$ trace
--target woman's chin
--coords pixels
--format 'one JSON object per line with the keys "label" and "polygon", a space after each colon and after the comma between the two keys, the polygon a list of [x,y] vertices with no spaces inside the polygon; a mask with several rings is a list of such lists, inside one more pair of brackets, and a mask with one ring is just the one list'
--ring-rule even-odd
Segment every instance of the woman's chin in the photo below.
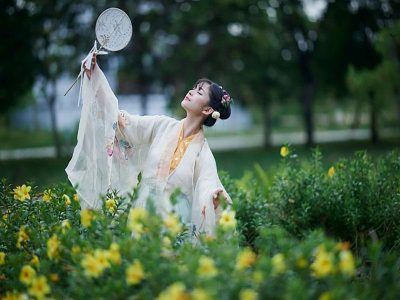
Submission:
{"label": "woman's chin", "polygon": [[186,112],[188,108],[187,109],[187,104],[185,100],[182,100],[181,102],[181,106]]}

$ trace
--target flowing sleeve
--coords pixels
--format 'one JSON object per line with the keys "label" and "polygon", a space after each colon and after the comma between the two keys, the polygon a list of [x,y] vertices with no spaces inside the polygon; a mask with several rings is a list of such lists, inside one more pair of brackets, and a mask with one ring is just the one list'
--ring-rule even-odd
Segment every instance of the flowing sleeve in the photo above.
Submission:
{"label": "flowing sleeve", "polygon": [[[76,188],[82,208],[101,208],[102,203],[100,195],[104,195],[109,188],[116,189],[121,195],[133,190],[137,183],[137,177],[141,169],[142,162],[145,158],[146,150],[151,142],[155,128],[161,116],[135,116],[119,110],[118,101],[101,69],[96,64],[90,80],[86,76],[83,78],[82,93],[83,104],[80,119],[76,146],[71,159],[65,170],[71,183]],[[126,121],[123,128],[118,120],[121,116]]]}
{"label": "flowing sleeve", "polygon": [[194,173],[194,185],[192,211],[192,221],[195,226],[196,231],[196,235],[203,234],[214,235],[216,226],[219,221],[222,211],[222,207],[221,203],[215,210],[213,203],[213,193],[219,188],[221,188],[227,197],[228,204],[232,203],[231,199],[222,184],[219,178],[215,161],[215,160],[206,141],[196,161]]}

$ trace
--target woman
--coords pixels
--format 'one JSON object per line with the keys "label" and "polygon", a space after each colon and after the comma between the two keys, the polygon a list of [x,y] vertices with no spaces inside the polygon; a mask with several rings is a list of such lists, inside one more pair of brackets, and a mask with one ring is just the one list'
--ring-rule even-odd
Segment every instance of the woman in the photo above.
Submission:
{"label": "woman", "polygon": [[[83,104],[78,133],[78,141],[71,160],[66,169],[70,181],[76,188],[83,208],[99,208],[103,205],[99,195],[106,193],[109,188],[116,189],[123,195],[128,194],[138,183],[138,176],[141,172],[138,199],[134,201],[133,206],[142,207],[154,206],[159,214],[164,217],[173,211],[177,214],[193,236],[198,236],[202,233],[212,236],[222,210],[218,199],[222,198],[230,205],[231,200],[221,183],[217,173],[215,161],[204,135],[202,125],[211,126],[219,119],[227,119],[230,115],[230,97],[221,87],[206,79],[199,80],[183,99],[180,105],[186,110],[186,118],[179,121],[166,116],[142,116],[132,115],[118,109],[118,102],[94,56],[91,70],[86,69],[82,87]],[[172,193],[176,196],[176,203],[169,200]]]}

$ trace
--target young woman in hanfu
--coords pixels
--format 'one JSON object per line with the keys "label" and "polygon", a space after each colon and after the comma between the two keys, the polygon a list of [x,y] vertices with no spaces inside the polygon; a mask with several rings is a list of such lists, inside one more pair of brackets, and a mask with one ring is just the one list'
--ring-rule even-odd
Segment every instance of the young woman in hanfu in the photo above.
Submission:
{"label": "young woman in hanfu", "polygon": [[[186,118],[179,120],[165,116],[137,116],[118,109],[118,101],[94,57],[92,70],[85,69],[82,87],[82,96],[83,102],[78,133],[78,140],[71,160],[66,169],[69,180],[76,188],[83,208],[101,209],[102,203],[100,196],[105,194],[109,188],[118,190],[121,195],[127,195],[138,183],[138,176],[141,172],[141,180],[138,187],[138,198],[132,203],[133,207],[148,207],[150,200],[157,211],[163,218],[172,212],[176,213],[187,228],[190,235],[197,237],[201,234],[213,235],[222,212],[222,205],[219,198],[231,205],[231,199],[219,180],[215,160],[203,132],[203,126],[213,126],[218,119],[227,119],[231,112],[230,105],[231,99],[228,93],[220,86],[207,79],[200,79],[187,93],[181,103],[186,112]],[[171,203],[170,196],[178,187],[180,191],[176,204]]]}

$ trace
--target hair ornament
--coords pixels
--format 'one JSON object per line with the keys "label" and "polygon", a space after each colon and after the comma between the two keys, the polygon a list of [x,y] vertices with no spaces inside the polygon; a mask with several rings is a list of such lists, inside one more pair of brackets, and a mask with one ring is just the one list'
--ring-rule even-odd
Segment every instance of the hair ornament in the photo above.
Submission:
{"label": "hair ornament", "polygon": [[233,100],[227,92],[227,91],[222,88],[222,86],[220,86],[222,90],[223,94],[223,95],[221,99],[221,104],[225,107],[226,107],[230,106],[233,102]]}
{"label": "hair ornament", "polygon": [[220,113],[217,111],[213,111],[212,116],[211,114],[212,118],[216,119],[216,120],[220,118]]}

